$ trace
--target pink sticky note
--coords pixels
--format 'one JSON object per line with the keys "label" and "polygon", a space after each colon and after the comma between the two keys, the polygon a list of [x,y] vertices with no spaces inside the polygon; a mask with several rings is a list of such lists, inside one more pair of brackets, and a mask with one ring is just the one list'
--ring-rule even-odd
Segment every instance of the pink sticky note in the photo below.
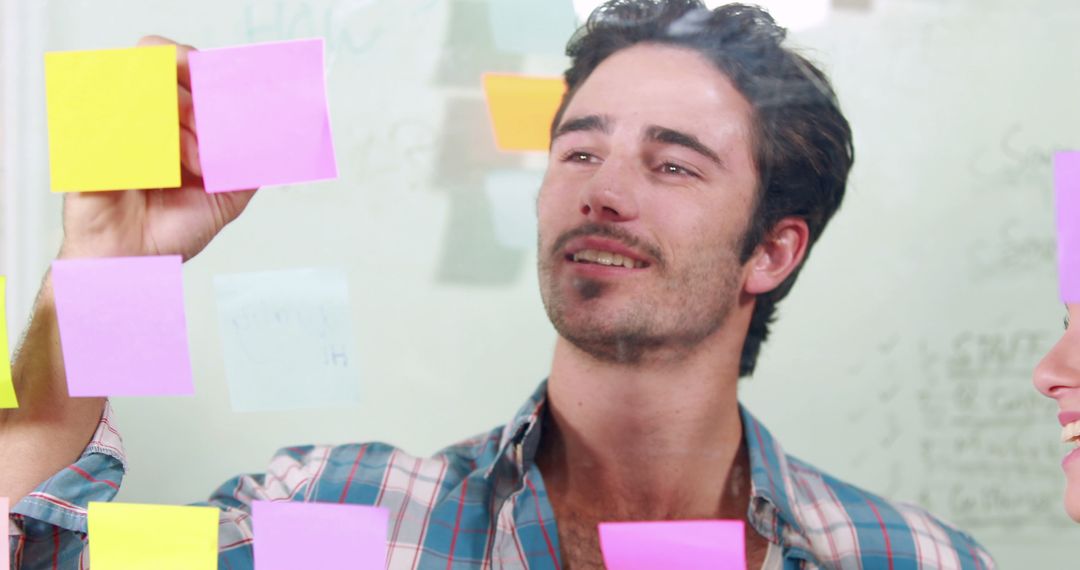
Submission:
{"label": "pink sticky note", "polygon": [[710,520],[706,521],[623,522],[599,524],[599,530],[602,553],[608,570],[650,570],[660,568],[677,568],[681,570],[746,570],[744,522],[740,520]]}
{"label": "pink sticky note", "polygon": [[194,394],[183,301],[181,258],[177,256],[150,257],[57,260],[52,263],[52,276],[63,357],[70,395],[76,397],[185,395]]}
{"label": "pink sticky note", "polygon": [[9,534],[10,530],[9,525],[9,508],[10,506],[8,497],[0,497],[0,516],[4,522],[0,523],[0,527],[3,531],[4,545],[4,552],[0,560],[0,570],[10,570],[10,543]]}
{"label": "pink sticky note", "polygon": [[338,173],[333,148],[326,94],[324,66],[324,43],[321,38],[250,45],[191,52],[189,56],[193,101],[200,159],[205,187],[209,193],[337,178]]}
{"label": "pink sticky note", "polygon": [[1062,300],[1067,303],[1080,303],[1080,151],[1056,153],[1054,157],[1054,167],[1056,206],[1056,221],[1058,236],[1058,262],[1060,293]]}
{"label": "pink sticky note", "polygon": [[386,565],[389,510],[383,508],[344,504],[255,501],[253,505],[252,516],[254,539],[254,565],[257,570],[293,570],[299,568],[353,568],[359,570],[384,570]]}

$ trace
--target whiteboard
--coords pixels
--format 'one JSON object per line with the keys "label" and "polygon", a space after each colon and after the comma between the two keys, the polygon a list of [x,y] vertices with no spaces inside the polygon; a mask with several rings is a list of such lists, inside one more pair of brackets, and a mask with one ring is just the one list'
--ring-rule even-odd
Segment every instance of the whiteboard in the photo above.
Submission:
{"label": "whiteboard", "polygon": [[[482,71],[560,74],[567,62],[561,55],[511,55],[495,50],[487,24],[487,3],[477,0],[273,0],[125,2],[114,0],[8,3],[7,60],[4,103],[18,118],[5,126],[5,157],[18,158],[18,170],[4,178],[7,215],[5,270],[13,280],[12,324],[24,322],[34,290],[59,242],[60,198],[49,194],[40,57],[43,51],[131,46],[142,34],[159,33],[202,47],[316,36],[327,41],[329,98],[341,178],[334,182],[266,189],[208,250],[185,266],[185,292],[197,397],[182,399],[118,399],[114,403],[132,464],[120,500],[181,503],[200,499],[233,474],[261,470],[278,446],[383,439],[421,455],[506,421],[546,374],[555,337],[538,298],[533,250],[501,244],[485,177],[492,172],[542,173],[546,158],[502,155],[493,150],[478,79]],[[856,134],[857,161],[845,204],[818,245],[766,343],[756,376],[742,385],[742,399],[793,454],[873,492],[922,504],[979,537],[1005,568],[1070,568],[1080,530],[1063,515],[1055,407],[1031,388],[1030,371],[1060,333],[1063,311],[1056,294],[1050,156],[1055,149],[1080,148],[1078,4],[1073,0],[879,0],[843,3],[823,26],[793,34],[792,40],[831,74]],[[341,266],[349,275],[363,402],[348,409],[238,414],[229,409],[211,279],[222,272]]]}

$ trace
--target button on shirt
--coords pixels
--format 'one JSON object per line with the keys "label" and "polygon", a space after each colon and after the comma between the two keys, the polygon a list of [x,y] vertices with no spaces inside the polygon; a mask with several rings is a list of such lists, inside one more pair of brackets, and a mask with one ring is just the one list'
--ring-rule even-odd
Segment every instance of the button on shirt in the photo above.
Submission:
{"label": "button on shirt", "polygon": [[[253,539],[250,511],[252,501],[306,501],[371,505],[389,508],[387,559],[389,569],[559,569],[559,535],[540,472],[534,461],[540,439],[546,395],[545,381],[507,425],[449,447],[430,458],[419,458],[382,443],[284,448],[275,455],[264,474],[239,476],[223,484],[205,504],[220,508],[219,567],[240,570],[253,568]],[[747,410],[740,408],[751,468],[752,494],[747,516],[748,528],[771,542],[766,569],[990,570],[996,567],[989,554],[969,536],[915,506],[890,502],[836,479],[784,453],[777,441]],[[120,435],[113,426],[111,409],[107,406],[96,433],[79,459],[12,506],[10,533],[12,569],[88,568],[87,503],[114,498],[126,468]],[[717,474],[718,486],[726,474]]]}

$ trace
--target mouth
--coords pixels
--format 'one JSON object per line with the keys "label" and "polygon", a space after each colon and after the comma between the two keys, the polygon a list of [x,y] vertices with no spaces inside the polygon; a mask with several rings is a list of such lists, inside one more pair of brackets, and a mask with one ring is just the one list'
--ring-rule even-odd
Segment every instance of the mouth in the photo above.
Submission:
{"label": "mouth", "polygon": [[1080,420],[1066,425],[1062,428],[1061,439],[1063,443],[1071,443],[1080,449]]}
{"label": "mouth", "polygon": [[643,269],[648,267],[649,265],[646,261],[635,258],[625,253],[621,253],[597,249],[584,249],[566,254],[566,260],[580,264],[588,264],[612,267],[622,267],[628,269]]}
{"label": "mouth", "polygon": [[562,251],[565,261],[573,264],[576,269],[595,276],[612,275],[638,271],[652,267],[656,256],[645,253],[621,240],[600,236],[591,235],[572,240]]}

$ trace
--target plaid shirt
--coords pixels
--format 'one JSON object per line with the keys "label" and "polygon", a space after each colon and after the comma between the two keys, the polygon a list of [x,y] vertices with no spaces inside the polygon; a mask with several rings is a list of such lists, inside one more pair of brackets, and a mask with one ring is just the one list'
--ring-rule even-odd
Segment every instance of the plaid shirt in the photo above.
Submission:
{"label": "plaid shirt", "polygon": [[[450,447],[431,458],[417,458],[382,443],[285,448],[273,458],[265,475],[242,475],[222,485],[207,503],[221,508],[219,568],[238,570],[253,567],[250,505],[254,499],[351,503],[387,507],[390,512],[387,559],[390,569],[443,568],[555,569],[560,567],[558,535],[552,509],[534,458],[539,442],[546,395],[545,382],[508,425]],[[778,567],[785,569],[927,569],[992,570],[992,557],[970,537],[914,506],[895,504],[833,478],[784,453],[766,429],[743,408],[742,417],[752,471],[752,496],[747,516],[750,526],[783,553]],[[76,463],[50,478],[11,509],[12,569],[88,568],[86,505],[91,501],[109,501],[117,491],[126,467],[120,436],[113,427],[108,406],[89,446]]]}

